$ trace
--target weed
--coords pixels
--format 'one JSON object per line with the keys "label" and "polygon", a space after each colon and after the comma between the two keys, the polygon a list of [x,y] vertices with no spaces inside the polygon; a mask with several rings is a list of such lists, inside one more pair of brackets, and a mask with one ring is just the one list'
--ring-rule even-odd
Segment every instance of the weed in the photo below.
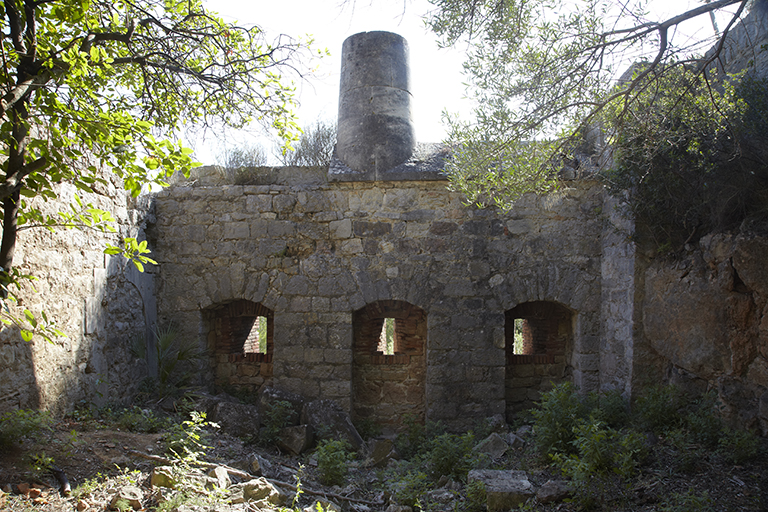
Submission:
{"label": "weed", "polygon": [[425,472],[418,470],[409,470],[402,477],[390,481],[390,491],[398,504],[409,506],[413,507],[429,489],[430,485],[430,480]]}
{"label": "weed", "polygon": [[190,415],[191,420],[186,420],[173,426],[166,434],[167,450],[170,455],[175,458],[189,463],[199,460],[210,447],[207,442],[208,435],[207,428],[218,428],[218,424],[206,421],[206,413],[193,411]]}
{"label": "weed", "polygon": [[426,456],[428,462],[429,474],[435,481],[444,475],[458,480],[465,481],[469,471],[483,465],[487,466],[489,462],[486,454],[479,454],[472,452],[476,442],[473,434],[469,432],[462,435],[450,434],[443,434],[432,439],[429,445],[429,450]]}
{"label": "weed", "polygon": [[613,428],[619,429],[629,425],[630,421],[630,412],[628,402],[622,394],[620,390],[616,389],[605,392],[590,394],[593,398],[594,402],[591,413],[598,419]]}
{"label": "weed", "polygon": [[441,423],[428,421],[423,425],[415,415],[406,415],[403,420],[404,430],[399,433],[395,441],[395,446],[398,452],[403,458],[409,459],[427,450],[430,439],[444,432],[444,428]]}
{"label": "weed", "polygon": [[277,438],[281,430],[292,422],[296,418],[296,413],[290,401],[274,401],[269,403],[266,410],[265,417],[262,421],[262,428],[260,432],[261,439],[264,444],[273,444]]}
{"label": "weed", "polygon": [[104,476],[99,472],[94,478],[85,480],[85,481],[73,489],[71,495],[75,499],[79,499],[90,496],[95,491],[103,487],[104,483]]}
{"label": "weed", "polygon": [[576,491],[576,498],[583,508],[589,508],[604,501],[609,492],[621,491],[622,482],[634,475],[639,464],[646,454],[642,435],[635,431],[618,431],[593,417],[588,420],[581,420],[574,430],[575,439],[571,442],[577,452],[571,455],[561,452],[556,452],[551,455],[553,461],[572,482]]}
{"label": "weed", "polygon": [[690,440],[694,442],[699,443],[709,448],[713,448],[717,446],[722,434],[723,427],[721,419],[715,413],[716,398],[715,394],[710,392],[704,395],[693,404],[692,409],[684,418],[683,422],[689,434]]}
{"label": "weed", "polygon": [[486,509],[487,495],[485,484],[482,481],[477,480],[469,482],[466,487],[467,509],[468,512],[481,512]]}
{"label": "weed", "polygon": [[701,494],[696,493],[693,489],[689,489],[686,493],[674,493],[662,504],[661,511],[664,512],[709,512],[714,510],[714,503],[706,491]]}
{"label": "weed", "polygon": [[682,422],[682,418],[680,412],[683,408],[682,396],[674,386],[658,386],[648,389],[646,393],[636,400],[634,410],[643,426],[658,434],[665,433],[679,426]]}
{"label": "weed", "polygon": [[757,435],[750,431],[744,430],[726,429],[723,436],[719,439],[719,453],[728,460],[736,464],[740,464],[756,458],[760,453],[760,440]]}
{"label": "weed", "polygon": [[346,479],[348,469],[346,463],[354,458],[354,453],[350,453],[351,448],[346,440],[322,440],[317,448],[316,455],[320,482],[326,485],[343,485]]}
{"label": "weed", "polygon": [[551,453],[558,452],[567,453],[573,451],[572,444],[574,437],[574,429],[577,425],[579,419],[585,416],[587,408],[582,402],[581,398],[577,395],[575,386],[568,381],[554,386],[551,390],[543,394],[538,408],[532,411],[535,421],[534,431],[536,448],[539,454],[544,457]]}
{"label": "weed", "polygon": [[[169,325],[164,328],[155,330],[154,339],[155,359],[157,363],[157,376],[150,385],[151,394],[163,397],[176,394],[179,390],[190,385],[197,374],[196,368],[201,359],[205,356],[205,351],[200,349],[193,340],[180,339],[175,326]],[[132,346],[132,352],[134,356],[145,360],[149,363],[150,359],[147,349],[148,343],[143,339],[137,337]]]}
{"label": "weed", "polygon": [[381,435],[382,431],[381,425],[377,422],[371,418],[359,418],[355,420],[354,425],[356,429],[363,439],[368,439],[375,438]]}
{"label": "weed", "polygon": [[46,474],[54,463],[54,458],[46,455],[44,451],[39,453],[31,454],[29,457],[29,465],[31,470],[39,477]]}
{"label": "weed", "polygon": [[24,437],[29,438],[33,438],[38,435],[44,430],[50,430],[52,422],[51,415],[46,411],[42,411],[20,409],[4,413],[0,418],[0,451],[6,450],[14,446],[20,440]]}
{"label": "weed", "polygon": [[143,409],[137,406],[129,408],[123,408],[113,411],[110,409],[104,411],[103,415],[121,429],[133,432],[150,433],[157,433],[169,428],[172,424],[171,418],[160,416],[150,409]]}

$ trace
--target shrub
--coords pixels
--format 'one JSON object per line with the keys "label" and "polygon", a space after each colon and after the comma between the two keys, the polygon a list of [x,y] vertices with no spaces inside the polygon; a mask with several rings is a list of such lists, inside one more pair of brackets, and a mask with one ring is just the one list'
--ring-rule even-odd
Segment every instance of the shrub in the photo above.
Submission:
{"label": "shrub", "polygon": [[46,411],[18,409],[13,411],[6,412],[0,416],[0,450],[6,450],[12,447],[23,437],[32,438],[38,435],[44,430],[50,430],[53,421],[51,415]]}
{"label": "shrub", "polygon": [[318,465],[319,481],[325,485],[343,485],[346,479],[348,470],[347,463],[354,458],[354,454],[349,452],[351,448],[347,442],[343,440],[324,440],[320,442],[316,451],[316,456]]}
{"label": "shrub", "polygon": [[260,433],[261,440],[263,444],[273,444],[277,438],[281,430],[292,422],[296,415],[296,413],[290,401],[270,401],[266,408],[265,416],[262,421],[262,428]]}
{"label": "shrub", "polygon": [[576,497],[584,508],[590,508],[597,502],[603,502],[610,491],[621,491],[621,482],[635,474],[637,467],[646,454],[642,435],[634,430],[620,431],[611,428],[601,421],[594,418],[587,420],[581,420],[574,430],[574,439],[572,443],[576,453],[572,454],[557,452],[552,455],[552,459],[565,475],[571,479],[576,491]]}
{"label": "shrub", "polygon": [[634,404],[634,411],[638,417],[643,426],[658,434],[667,432],[679,426],[682,421],[682,417],[680,413],[684,405],[682,398],[678,390],[673,386],[656,386],[647,390],[646,393],[639,397]]}
{"label": "shrub", "polygon": [[554,452],[568,453],[573,451],[572,443],[574,439],[574,429],[577,425],[579,419],[584,417],[587,409],[576,392],[575,386],[570,381],[557,385],[543,395],[538,407],[532,411],[535,420],[534,427],[536,449],[542,457]]}
{"label": "shrub", "polygon": [[411,469],[404,473],[396,471],[400,478],[394,478],[389,480],[390,491],[398,504],[414,507],[423,495],[429,490],[430,484],[430,480],[425,472],[415,469]]}
{"label": "shrub", "polygon": [[477,480],[469,482],[466,487],[467,509],[468,512],[481,512],[486,509],[487,495],[485,485],[482,481]]}
{"label": "shrub", "polygon": [[193,462],[200,459],[210,447],[207,443],[209,436],[208,428],[218,428],[218,424],[206,421],[206,413],[194,411],[190,415],[190,419],[172,426],[166,434],[165,439],[167,443],[167,451],[173,457],[186,462]]}
{"label": "shrub", "polygon": [[[198,372],[197,367],[205,355],[205,351],[199,348],[194,340],[180,339],[174,325],[170,324],[164,328],[157,329],[154,334],[155,359],[157,363],[157,377],[149,382],[150,393],[160,397],[175,395],[184,388],[192,384]],[[132,353],[135,357],[149,361],[146,341],[142,338],[136,338],[133,343],[131,349]]]}
{"label": "shrub", "polygon": [[730,461],[736,464],[740,464],[756,458],[761,452],[760,438],[752,432],[747,430],[726,429],[723,436],[719,439],[719,450],[720,454]]}

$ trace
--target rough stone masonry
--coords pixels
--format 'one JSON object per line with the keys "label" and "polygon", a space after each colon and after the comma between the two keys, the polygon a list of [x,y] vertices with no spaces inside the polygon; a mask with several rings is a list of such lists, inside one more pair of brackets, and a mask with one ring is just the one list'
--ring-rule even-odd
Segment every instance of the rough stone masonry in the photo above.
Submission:
{"label": "rough stone masonry", "polygon": [[[101,254],[105,237],[92,233],[23,232],[20,269],[39,276],[42,293],[24,295],[25,307],[55,314],[68,337],[54,343],[23,343],[14,329],[0,331],[0,411],[23,406],[69,410],[79,401],[96,404],[129,399],[141,379],[141,365],[129,355],[132,340],[155,327],[175,324],[183,337],[209,349],[210,357],[199,375],[204,385],[254,392],[268,384],[310,397],[335,399],[357,419],[394,425],[407,416],[444,422],[454,430],[471,426],[478,419],[502,412],[510,419],[556,381],[571,380],[583,391],[619,389],[632,397],[649,384],[672,381],[697,392],[716,388],[734,425],[768,427],[768,278],[763,267],[767,239],[748,233],[707,236],[679,262],[654,259],[631,242],[632,223],[618,215],[615,203],[595,181],[567,181],[557,193],[523,198],[508,215],[464,205],[461,196],[449,190],[442,171],[446,148],[413,144],[407,78],[407,43],[390,33],[357,34],[349,45],[370,62],[388,62],[389,74],[376,73],[347,62],[346,97],[340,113],[340,140],[346,145],[329,168],[241,169],[246,185],[227,184],[218,168],[203,169],[193,181],[181,183],[132,205],[111,186],[86,198],[111,210],[120,221],[122,236],[146,237],[159,265],[140,275],[124,262]],[[391,347],[381,343],[384,325],[394,326]],[[394,43],[386,52],[367,46],[383,40]],[[266,339],[255,341],[257,326]]]}

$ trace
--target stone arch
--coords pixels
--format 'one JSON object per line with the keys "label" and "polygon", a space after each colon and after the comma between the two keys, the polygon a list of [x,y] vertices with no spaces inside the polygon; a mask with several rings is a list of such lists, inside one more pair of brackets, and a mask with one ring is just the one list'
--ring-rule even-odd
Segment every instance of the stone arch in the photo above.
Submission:
{"label": "stone arch", "polygon": [[505,385],[506,413],[508,421],[512,420],[517,412],[530,408],[542,392],[551,388],[551,384],[567,380],[570,374],[568,362],[573,351],[575,313],[560,303],[548,301],[533,301],[523,303],[505,311],[505,348],[506,370]]}
{"label": "stone arch", "polygon": [[[234,389],[255,393],[266,380],[272,377],[272,361],[274,349],[274,312],[262,304],[243,299],[236,299],[212,305],[202,311],[204,343],[210,355],[210,373],[203,378],[208,385],[217,389]],[[266,330],[262,323],[266,321]]]}
{"label": "stone arch", "polygon": [[[355,420],[372,421],[384,427],[395,428],[408,414],[423,422],[425,417],[427,315],[426,311],[405,301],[395,300],[380,300],[367,305],[353,313],[352,415]],[[394,341],[391,353],[385,353],[380,344],[381,328],[387,318],[394,319]]]}

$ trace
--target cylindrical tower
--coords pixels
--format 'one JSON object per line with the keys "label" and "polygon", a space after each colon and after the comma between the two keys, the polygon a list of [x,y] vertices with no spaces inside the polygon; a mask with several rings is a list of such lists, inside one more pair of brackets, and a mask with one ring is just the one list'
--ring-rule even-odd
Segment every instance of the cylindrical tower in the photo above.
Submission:
{"label": "cylindrical tower", "polygon": [[407,41],[395,33],[376,31],[355,34],[347,38],[343,44],[336,152],[340,160],[354,171],[385,171],[405,162],[412,156],[415,146],[415,137],[411,116],[411,100],[408,58],[409,51]]}

